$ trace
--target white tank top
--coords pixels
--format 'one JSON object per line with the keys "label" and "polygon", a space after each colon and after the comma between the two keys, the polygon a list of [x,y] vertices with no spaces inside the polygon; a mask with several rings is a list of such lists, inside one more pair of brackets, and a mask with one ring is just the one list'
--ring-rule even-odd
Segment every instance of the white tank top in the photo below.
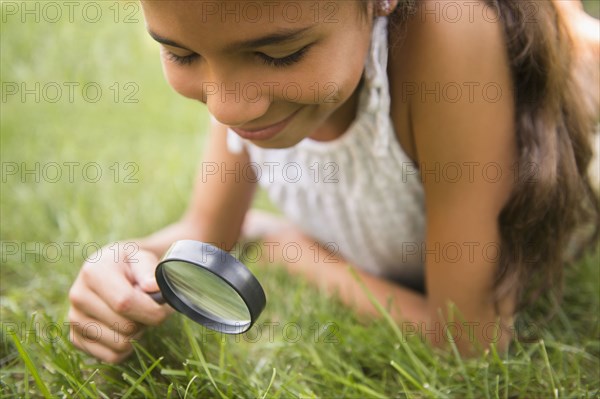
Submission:
{"label": "white tank top", "polygon": [[420,254],[423,246],[425,229],[424,194],[420,176],[415,165],[402,149],[397,139],[390,116],[390,95],[386,69],[388,56],[387,19],[381,16],[374,23],[370,49],[366,61],[356,118],[346,132],[337,139],[329,141],[315,141],[307,137],[294,147],[283,149],[264,149],[242,139],[232,131],[228,130],[228,146],[230,151],[239,152],[245,148],[260,175],[259,183],[266,190],[272,202],[283,212],[286,217],[304,232],[332,250],[355,266],[370,273],[420,287],[423,277],[423,267]]}

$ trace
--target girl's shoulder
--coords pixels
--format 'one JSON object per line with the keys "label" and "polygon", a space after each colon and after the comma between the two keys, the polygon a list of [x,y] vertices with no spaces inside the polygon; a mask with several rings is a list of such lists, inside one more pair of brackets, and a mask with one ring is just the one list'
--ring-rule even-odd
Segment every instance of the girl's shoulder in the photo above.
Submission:
{"label": "girl's shoulder", "polygon": [[497,101],[500,96],[510,95],[510,89],[502,85],[502,77],[511,74],[504,37],[503,27],[495,9],[489,7],[483,1],[463,2],[449,2],[442,0],[424,0],[416,2],[416,8],[403,23],[390,21],[388,74],[390,82],[391,115],[399,142],[412,160],[418,161],[418,152],[415,137],[419,116],[449,108],[464,112],[477,103]]}

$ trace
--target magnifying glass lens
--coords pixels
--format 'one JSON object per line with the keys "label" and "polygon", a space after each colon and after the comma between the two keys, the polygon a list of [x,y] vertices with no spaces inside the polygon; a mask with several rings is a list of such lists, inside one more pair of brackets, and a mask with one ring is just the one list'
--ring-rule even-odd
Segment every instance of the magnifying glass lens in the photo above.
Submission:
{"label": "magnifying glass lens", "polygon": [[238,293],[222,279],[209,271],[189,263],[178,261],[172,261],[164,264],[164,271],[167,282],[175,293],[190,306],[207,317],[231,323],[248,324],[252,320],[246,304]]}
{"label": "magnifying glass lens", "polygon": [[246,267],[229,253],[209,244],[191,240],[179,240],[172,244],[158,265],[155,274],[160,291],[150,294],[153,299],[159,303],[167,303],[172,307],[196,322],[216,331],[231,334],[239,334],[248,330],[258,318],[266,303],[265,293],[258,281]]}

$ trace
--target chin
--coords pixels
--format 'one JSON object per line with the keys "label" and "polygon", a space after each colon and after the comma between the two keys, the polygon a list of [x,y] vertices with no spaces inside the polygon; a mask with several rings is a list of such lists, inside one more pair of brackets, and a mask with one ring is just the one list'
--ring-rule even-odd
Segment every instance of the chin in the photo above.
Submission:
{"label": "chin", "polygon": [[266,149],[283,149],[292,147],[296,145],[305,138],[303,137],[298,138],[284,137],[275,137],[270,140],[249,140],[252,144],[258,147]]}

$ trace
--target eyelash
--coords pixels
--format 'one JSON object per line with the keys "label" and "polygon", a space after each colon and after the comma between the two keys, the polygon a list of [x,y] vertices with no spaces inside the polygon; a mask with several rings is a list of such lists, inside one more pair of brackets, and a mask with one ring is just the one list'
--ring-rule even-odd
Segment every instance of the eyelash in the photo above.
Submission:
{"label": "eyelash", "polygon": [[285,57],[281,58],[274,58],[262,53],[257,53],[257,55],[266,65],[271,66],[276,68],[285,67],[292,65],[299,62],[303,58],[310,46],[309,45],[302,48],[296,52]]}
{"label": "eyelash", "polygon": [[[274,58],[262,53],[255,54],[262,60],[264,64],[277,68],[286,67],[299,62],[304,56],[311,45],[304,47],[296,52],[285,57],[281,58]],[[185,56],[179,56],[167,50],[166,54],[169,60],[179,65],[184,66],[190,65],[198,58],[198,54],[192,54]]]}
{"label": "eyelash", "polygon": [[191,54],[186,56],[179,56],[167,50],[166,52],[168,59],[176,64],[183,66],[189,65],[193,63],[199,55],[195,54]]}

